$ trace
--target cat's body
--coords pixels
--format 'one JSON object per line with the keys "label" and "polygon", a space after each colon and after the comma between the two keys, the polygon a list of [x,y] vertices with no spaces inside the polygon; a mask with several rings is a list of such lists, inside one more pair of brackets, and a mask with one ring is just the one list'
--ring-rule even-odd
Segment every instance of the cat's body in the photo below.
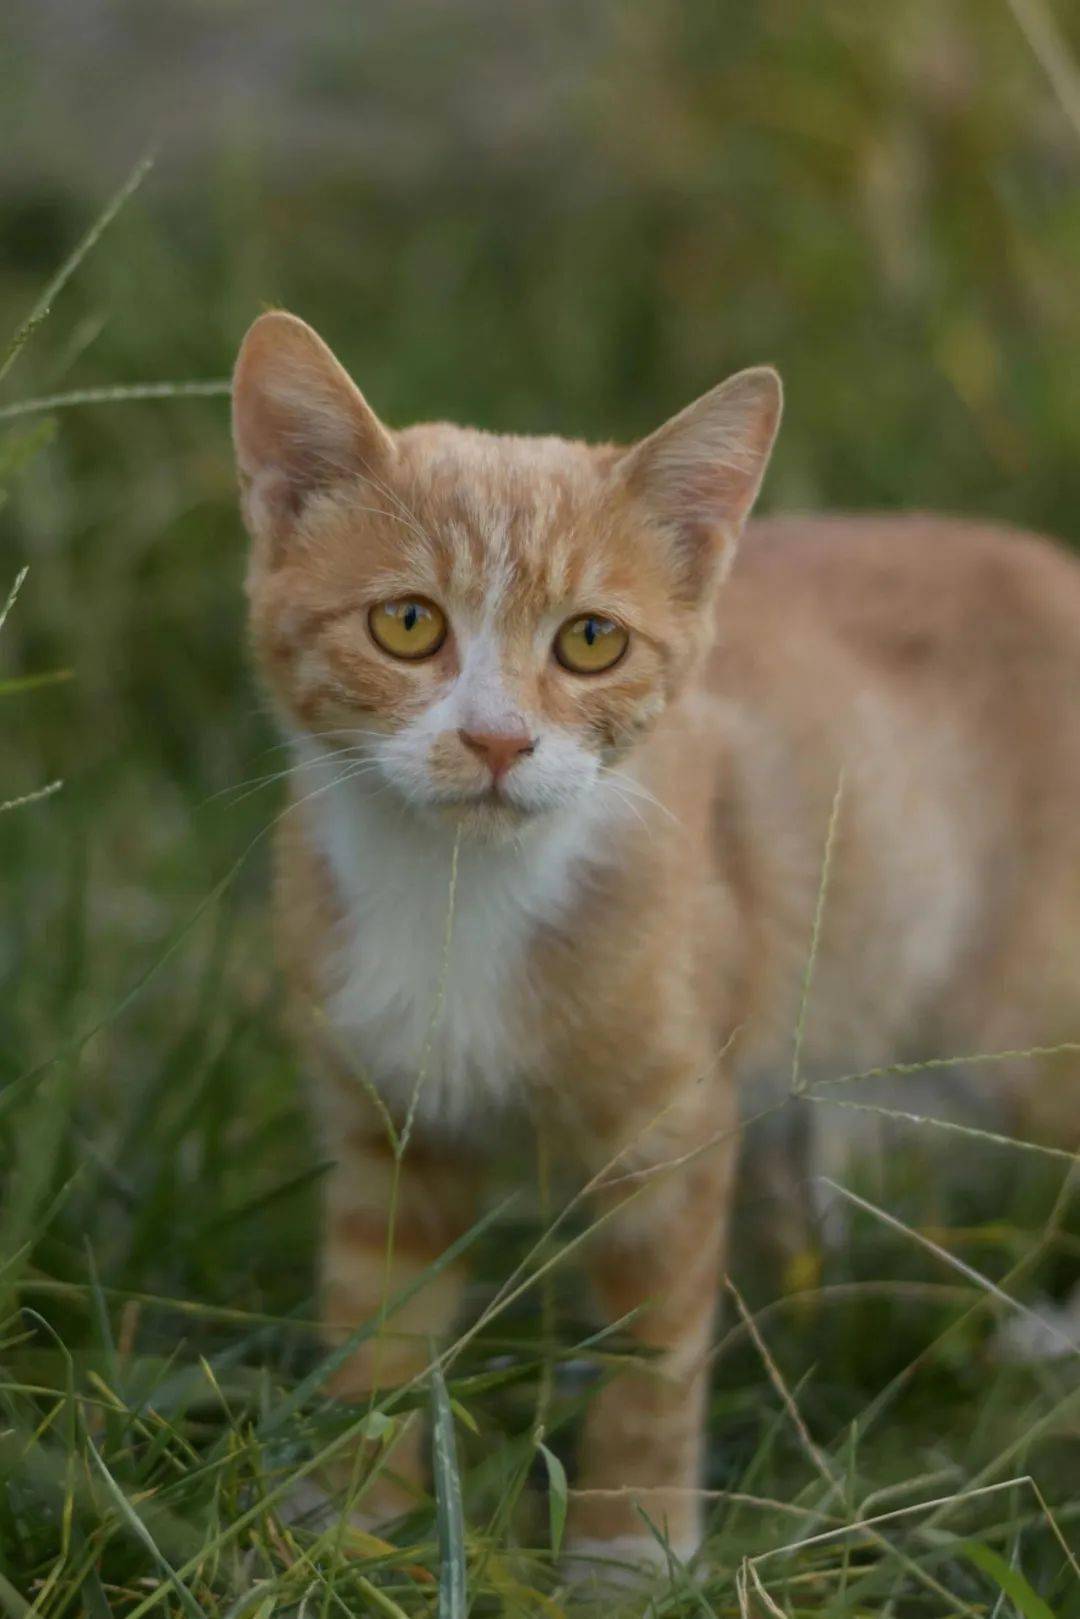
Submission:
{"label": "cat's body", "polygon": [[[382,1300],[393,1154],[381,1109],[411,1140],[402,1162],[391,1294],[429,1264],[472,1219],[478,1162],[512,1118],[534,1122],[594,1188],[602,1223],[589,1247],[597,1296],[657,1357],[608,1384],[589,1410],[575,1528],[578,1546],[649,1555],[633,1493],[685,1554],[695,1545],[706,1363],[731,1185],[736,1082],[827,1076],[914,1057],[1051,1045],[1080,1033],[1080,731],[1070,713],[1080,689],[1080,568],[1040,540],[931,519],[790,520],[754,525],[717,600],[719,579],[758,485],[779,409],[770,373],[746,373],[629,453],[423,427],[390,439],[310,332],[284,316],[258,322],[237,370],[237,440],[255,549],[250,583],[256,651],[292,734],[297,766],[280,842],[279,905],[285,960],[337,1169],[329,1185],[324,1273],[328,1329],[340,1336]],[[358,1353],[337,1378],[344,1395],[417,1374],[455,1311],[461,1278],[445,1270],[399,1312],[393,1343]],[[1045,1129],[1066,1130],[1076,1114],[1071,1077],[1038,1082],[1019,1064],[997,1072],[1044,1103]],[[377,1481],[361,1504],[385,1512],[404,1505],[420,1464],[414,1435],[392,1457],[401,1488]],[[579,670],[564,645],[585,659],[614,634],[621,649],[603,668]],[[429,646],[415,662],[401,631],[403,605]],[[384,601],[396,654],[382,653]]]}
{"label": "cat's body", "polygon": [[[708,895],[694,947],[713,934],[707,973],[717,1029],[731,1034],[735,1073],[789,1071],[834,798],[839,787],[837,838],[800,1055],[807,1071],[837,1073],[915,1057],[1053,1044],[1079,1033],[1080,933],[1070,958],[1059,920],[1080,913],[1080,725],[1063,705],[1080,687],[1080,572],[1070,558],[1028,535],[931,518],[853,517],[752,522],[720,601],[718,647],[694,683],[590,809],[517,844],[460,848],[449,955],[445,938],[455,834],[404,821],[396,804],[359,781],[322,793],[343,767],[304,741],[297,753],[312,766],[294,780],[303,834],[324,857],[348,923],[318,932],[328,1018],[348,1050],[397,1104],[409,1101],[429,1041],[417,1108],[434,1127],[475,1131],[503,1109],[531,1109],[531,1092],[561,1070],[563,1035],[581,1021],[573,1000],[611,999],[626,964],[604,942],[611,923],[607,876],[634,867],[634,905],[654,917],[677,886],[670,867],[687,865]],[[568,933],[576,943],[566,985],[560,978]],[[443,974],[445,1007],[431,1026]]]}

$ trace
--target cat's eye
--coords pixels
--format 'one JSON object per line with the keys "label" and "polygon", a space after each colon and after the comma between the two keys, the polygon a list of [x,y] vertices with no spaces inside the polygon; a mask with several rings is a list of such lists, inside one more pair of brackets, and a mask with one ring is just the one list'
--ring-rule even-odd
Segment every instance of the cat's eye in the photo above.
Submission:
{"label": "cat's eye", "polygon": [[600,673],[613,667],[625,653],[629,642],[629,632],[616,621],[597,615],[586,614],[570,620],[560,628],[555,638],[554,651],[557,659],[567,670],[582,674]]}
{"label": "cat's eye", "polygon": [[443,644],[447,631],[446,617],[435,604],[420,597],[404,597],[378,604],[370,610],[368,620],[371,635],[379,647],[392,656],[404,660],[419,660],[434,655]]}

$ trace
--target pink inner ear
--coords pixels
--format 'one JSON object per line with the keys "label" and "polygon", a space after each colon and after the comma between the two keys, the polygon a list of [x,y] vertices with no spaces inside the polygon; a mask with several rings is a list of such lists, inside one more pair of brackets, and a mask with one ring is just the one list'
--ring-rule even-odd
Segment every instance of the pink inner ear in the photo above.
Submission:
{"label": "pink inner ear", "polygon": [[234,399],[234,427],[238,460],[241,470],[253,476],[275,469],[304,485],[350,471],[362,452],[362,422],[358,420],[354,401],[343,391],[333,391],[318,377],[299,387],[294,377],[276,375],[271,368],[270,374],[238,377]]}
{"label": "pink inner ear", "polygon": [[[331,433],[325,412],[316,417],[289,410],[257,388],[246,388],[237,395],[235,425],[238,465],[245,484],[243,506],[250,531],[277,539],[299,515],[311,494],[361,470],[358,436],[344,420]],[[312,429],[316,420],[322,428],[322,440]]]}
{"label": "pink inner ear", "polygon": [[703,534],[728,531],[739,526],[746,516],[756,490],[756,479],[752,470],[741,470],[730,464],[714,461],[680,471],[671,479],[669,503],[672,517],[691,530]]}
{"label": "pink inner ear", "polygon": [[676,530],[673,551],[676,574],[676,596],[694,605],[704,602],[727,573],[735,554],[738,531],[736,523],[722,524],[719,520],[711,524],[691,515]]}
{"label": "pink inner ear", "polygon": [[262,317],[253,326],[240,350],[234,382],[233,422],[238,466],[247,483],[245,509],[251,529],[279,527],[282,521],[295,518],[312,492],[375,467],[393,455],[393,441],[323,341],[305,323],[282,313]]}
{"label": "pink inner ear", "polygon": [[238,379],[234,391],[233,421],[237,460],[240,471],[251,478],[267,475],[273,467],[284,471],[290,464],[288,437],[284,429],[280,409],[264,390],[261,378],[245,376]]}
{"label": "pink inner ear", "polygon": [[778,377],[766,368],[742,373],[700,398],[631,450],[621,464],[629,486],[667,533],[672,546],[679,595],[690,602],[701,601],[731,562],[738,536],[757,496],[779,420],[782,394]]}
{"label": "pink inner ear", "polygon": [[753,506],[768,459],[779,420],[781,401],[779,378],[765,368],[740,374],[692,404],[631,451],[626,463],[632,483],[663,520],[701,532],[737,531]]}

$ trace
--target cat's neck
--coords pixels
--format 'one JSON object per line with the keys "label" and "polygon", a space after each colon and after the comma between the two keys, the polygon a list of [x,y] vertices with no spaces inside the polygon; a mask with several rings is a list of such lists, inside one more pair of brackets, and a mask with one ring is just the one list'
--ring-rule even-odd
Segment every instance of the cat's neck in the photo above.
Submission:
{"label": "cat's neck", "polygon": [[310,834],[330,870],[342,923],[328,967],[327,1011],[344,1055],[364,1071],[376,1075],[387,1103],[407,1111],[418,1072],[425,1072],[421,1112],[442,1127],[521,1098],[520,1077],[534,1067],[535,1053],[516,1009],[528,995],[528,954],[539,930],[570,923],[575,905],[586,902],[590,869],[616,857],[624,803],[600,791],[528,827],[516,841],[487,843],[458,836],[453,828],[423,819],[364,771],[349,780],[341,764],[300,742],[297,801]]}

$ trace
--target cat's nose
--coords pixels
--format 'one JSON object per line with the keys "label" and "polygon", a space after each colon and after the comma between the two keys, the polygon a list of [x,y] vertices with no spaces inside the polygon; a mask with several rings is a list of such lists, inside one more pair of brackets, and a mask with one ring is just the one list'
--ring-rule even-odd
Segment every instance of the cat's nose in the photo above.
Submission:
{"label": "cat's nose", "polygon": [[536,740],[523,733],[494,733],[472,732],[460,728],[458,734],[464,746],[479,757],[487,764],[496,783],[506,774],[519,759],[532,754],[536,747]]}

